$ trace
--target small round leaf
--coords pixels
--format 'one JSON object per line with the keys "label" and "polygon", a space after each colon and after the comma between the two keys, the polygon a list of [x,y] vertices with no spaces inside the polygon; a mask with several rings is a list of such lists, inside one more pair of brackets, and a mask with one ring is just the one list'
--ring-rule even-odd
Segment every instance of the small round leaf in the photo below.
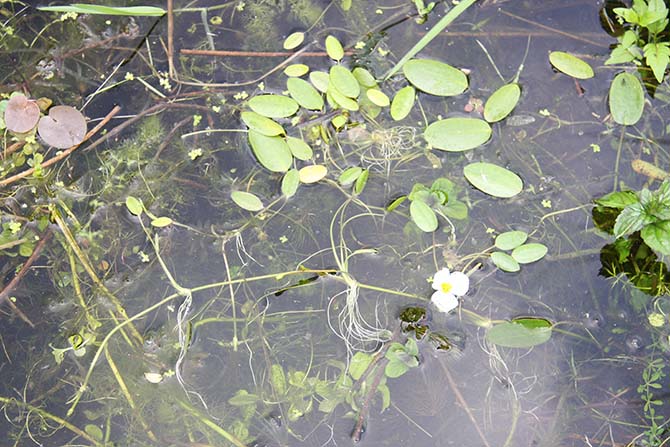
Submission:
{"label": "small round leaf", "polygon": [[80,143],[84,140],[87,129],[86,121],[82,113],[70,106],[61,106],[50,107],[48,116],[43,116],[40,120],[38,126],[38,132],[41,138],[48,144],[60,149],[66,149]]}
{"label": "small round leaf", "polygon": [[291,50],[296,48],[302,44],[305,38],[305,32],[294,32],[288,36],[285,40],[283,44],[283,48],[287,50]]}
{"label": "small round leaf", "polygon": [[9,131],[17,133],[24,133],[33,129],[38,122],[40,115],[40,111],[39,107],[35,101],[29,100],[22,94],[13,94],[5,106],[4,116],[5,126]]}
{"label": "small round leaf", "polygon": [[260,211],[264,207],[260,199],[255,195],[251,193],[243,191],[232,191],[231,196],[232,200],[239,206],[244,209],[253,212]]}
{"label": "small round leaf", "polygon": [[519,100],[521,92],[518,84],[513,83],[502,86],[491,95],[486,102],[484,108],[484,116],[485,120],[491,123],[500,121],[510,114],[517,104]]}
{"label": "small round leaf", "polygon": [[309,72],[309,67],[304,64],[294,64],[287,66],[284,70],[284,75],[291,77],[301,77]]}
{"label": "small round leaf", "polygon": [[284,176],[282,180],[281,187],[282,194],[288,198],[292,197],[296,192],[300,183],[298,171],[295,169],[290,169]]}
{"label": "small round leaf", "polygon": [[142,202],[138,199],[132,196],[128,196],[125,201],[126,206],[130,213],[136,216],[137,216],[141,215],[143,211],[143,207]]}
{"label": "small round leaf", "polygon": [[629,73],[619,73],[613,80],[610,87],[609,98],[609,106],[612,117],[616,123],[623,125],[633,125],[637,123],[643,114],[645,95],[641,84],[637,77]]}
{"label": "small round leaf", "polygon": [[344,50],[342,45],[339,40],[335,37],[331,35],[328,35],[325,40],[326,51],[329,57],[337,61],[339,61],[343,58],[344,54]]}
{"label": "small round leaf", "polygon": [[528,235],[527,233],[522,231],[517,230],[515,231],[510,231],[502,233],[496,237],[495,241],[495,245],[498,249],[503,250],[511,250],[517,247],[527,241]]}
{"label": "small round leaf", "polygon": [[546,255],[548,250],[546,246],[542,244],[538,243],[528,243],[520,246],[514,249],[511,254],[514,259],[521,264],[528,264],[537,261],[541,259]]}
{"label": "small round leaf", "polygon": [[390,100],[387,95],[380,90],[371,88],[366,91],[366,95],[369,100],[374,104],[380,107],[386,107],[390,105]]}
{"label": "small round leaf", "polygon": [[508,254],[501,252],[493,252],[491,255],[491,259],[494,264],[500,269],[507,272],[518,272],[520,269],[518,262]]}
{"label": "small round leaf", "polygon": [[409,115],[414,105],[416,94],[414,87],[410,86],[406,86],[398,91],[395,95],[391,104],[390,113],[392,118],[396,121],[402,120]]}

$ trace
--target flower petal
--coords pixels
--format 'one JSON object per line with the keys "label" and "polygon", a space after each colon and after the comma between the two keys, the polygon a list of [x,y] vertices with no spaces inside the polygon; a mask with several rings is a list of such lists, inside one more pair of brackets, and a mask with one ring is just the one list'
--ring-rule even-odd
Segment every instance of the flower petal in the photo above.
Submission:
{"label": "flower petal", "polygon": [[434,274],[433,279],[432,288],[435,290],[442,290],[442,284],[450,281],[451,274],[448,268],[443,268]]}
{"label": "flower petal", "polygon": [[432,294],[431,301],[433,302],[440,312],[449,312],[454,309],[458,306],[458,300],[456,296],[450,293],[444,293],[439,291]]}
{"label": "flower petal", "polygon": [[450,277],[450,281],[453,288],[449,291],[457,296],[463,296],[468,292],[469,288],[469,277],[465,274],[461,272],[453,272]]}

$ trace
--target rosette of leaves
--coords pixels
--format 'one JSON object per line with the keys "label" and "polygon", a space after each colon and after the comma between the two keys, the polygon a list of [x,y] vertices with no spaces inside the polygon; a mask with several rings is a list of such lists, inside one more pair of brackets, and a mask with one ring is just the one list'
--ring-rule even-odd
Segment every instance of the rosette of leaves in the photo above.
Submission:
{"label": "rosette of leaves", "polygon": [[416,183],[413,187],[409,195],[400,197],[395,200],[387,207],[387,211],[391,211],[406,199],[410,199],[410,216],[412,220],[422,231],[427,232],[435,231],[438,227],[437,215],[460,220],[466,219],[468,215],[468,210],[465,203],[456,199],[459,190],[453,182],[446,178],[437,178],[429,188],[420,183]]}
{"label": "rosette of leaves", "polygon": [[[537,261],[541,259],[547,254],[548,250],[546,246],[540,243],[526,243],[528,236],[526,232],[519,230],[515,230],[502,233],[497,236],[495,240],[495,247],[500,251],[494,251],[491,255],[492,262],[500,269],[507,272],[516,272],[520,270],[520,264],[529,264]],[[504,252],[511,251],[510,254]]]}

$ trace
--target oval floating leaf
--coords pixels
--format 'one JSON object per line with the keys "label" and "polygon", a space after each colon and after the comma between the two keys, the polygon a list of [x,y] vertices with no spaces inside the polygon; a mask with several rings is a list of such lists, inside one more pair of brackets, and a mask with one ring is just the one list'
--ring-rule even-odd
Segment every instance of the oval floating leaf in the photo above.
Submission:
{"label": "oval floating leaf", "polygon": [[380,107],[386,107],[390,105],[390,101],[387,95],[380,90],[371,88],[366,91],[366,95],[369,100],[374,104]]}
{"label": "oval floating leaf", "polygon": [[354,186],[354,190],[355,194],[361,194],[365,186],[366,186],[369,175],[369,170],[365,169],[364,169],[361,174],[357,178]]}
{"label": "oval floating leaf", "polygon": [[6,104],[4,115],[5,126],[9,131],[17,133],[24,133],[33,129],[38,122],[40,115],[40,111],[39,107],[35,101],[28,100],[26,96],[22,94],[13,94]]}
{"label": "oval floating leaf", "polygon": [[525,242],[528,237],[528,233],[521,231],[518,230],[514,231],[510,231],[502,233],[496,237],[495,241],[495,245],[498,249],[503,250],[511,250],[519,246]]}
{"label": "oval floating leaf", "polygon": [[542,258],[546,255],[548,250],[546,246],[542,244],[538,243],[528,243],[520,246],[514,249],[511,254],[514,259],[521,264],[528,264],[537,261]]}
{"label": "oval floating leaf", "polygon": [[285,40],[283,44],[284,49],[289,50],[295,49],[302,44],[305,38],[305,32],[294,32],[288,36]]}
{"label": "oval floating leaf", "polygon": [[325,40],[326,51],[329,57],[337,61],[339,61],[343,58],[344,54],[344,50],[342,45],[339,40],[335,37],[331,35],[328,35]]}
{"label": "oval floating leaf", "polygon": [[137,216],[141,215],[143,211],[143,207],[142,202],[138,199],[132,196],[128,196],[125,201],[125,204],[130,213],[136,216]]}
{"label": "oval floating leaf", "polygon": [[83,115],[76,109],[70,106],[61,106],[50,107],[48,116],[43,116],[38,123],[38,132],[41,138],[48,144],[60,149],[65,149],[81,143],[85,137],[87,129],[86,121]]}
{"label": "oval floating leaf", "polygon": [[298,159],[303,161],[311,159],[313,155],[313,151],[309,145],[301,139],[293,137],[287,137],[286,141],[291,152],[294,157]]}
{"label": "oval floating leaf", "polygon": [[315,183],[323,179],[327,174],[327,170],[326,166],[322,165],[310,165],[304,167],[299,170],[299,179],[301,183],[310,184]]}
{"label": "oval floating leaf", "polygon": [[551,326],[547,326],[528,324],[524,324],[525,319],[518,322],[505,322],[494,326],[488,331],[486,336],[488,341],[499,346],[515,348],[527,348],[547,342],[551,337],[552,331]]}
{"label": "oval floating leaf", "polygon": [[165,227],[170,225],[174,222],[171,218],[163,216],[164,217],[159,217],[151,221],[151,225],[155,227],[160,228]]}
{"label": "oval floating leaf", "polygon": [[413,200],[410,205],[410,215],[414,223],[424,232],[434,232],[438,227],[438,221],[435,212],[425,203],[419,200]]}
{"label": "oval floating leaf", "polygon": [[264,208],[261,200],[255,195],[251,193],[243,191],[232,191],[231,196],[232,200],[239,206],[244,209],[253,212],[259,211]]}
{"label": "oval floating leaf", "polygon": [[343,95],[350,98],[357,98],[360,93],[360,85],[352,73],[346,68],[340,65],[335,65],[331,67],[329,74],[330,81],[335,88]]}
{"label": "oval floating leaf", "polygon": [[500,269],[507,272],[518,272],[520,269],[518,262],[508,254],[501,252],[493,252],[491,255],[491,259],[494,264]]}
{"label": "oval floating leaf", "polygon": [[491,95],[486,102],[484,108],[484,116],[485,120],[491,123],[500,121],[510,114],[517,104],[519,100],[521,92],[518,84],[513,83],[502,86]]}
{"label": "oval floating leaf", "polygon": [[270,118],[281,118],[288,117],[296,113],[299,108],[298,103],[293,99],[286,96],[271,94],[266,94],[253,97],[249,101],[249,107],[255,112],[263,116]]}
{"label": "oval floating leaf", "polygon": [[641,117],[643,112],[645,95],[641,84],[637,77],[629,73],[619,73],[613,80],[610,87],[609,98],[609,104],[612,117],[616,123],[623,125],[635,125]]}
{"label": "oval floating leaf", "polygon": [[[287,88],[291,97],[303,107],[307,109],[316,110],[320,110],[324,106],[323,98],[319,92],[310,84],[305,80],[298,78],[289,78],[287,81]],[[315,73],[311,73],[310,78],[311,76]]]}
{"label": "oval floating leaf", "polygon": [[403,65],[403,71],[406,77],[416,88],[430,94],[438,96],[455,96],[465,91],[468,86],[468,81],[466,76],[462,71],[447,64],[438,61],[423,59],[413,59]]}
{"label": "oval floating leaf", "polygon": [[468,118],[449,118],[443,120],[437,121],[429,125],[424,132],[424,137],[433,148],[454,152],[469,150],[479,146],[489,140],[492,132],[490,126],[487,122],[480,119]]}
{"label": "oval floating leaf", "polygon": [[396,121],[401,120],[408,116],[414,105],[416,92],[413,86],[406,86],[398,91],[395,95],[391,104],[390,113],[392,118]]}
{"label": "oval floating leaf", "polygon": [[281,187],[282,194],[288,198],[292,197],[296,192],[299,186],[300,181],[298,171],[295,169],[290,169],[284,176],[282,180]]}
{"label": "oval floating leaf", "polygon": [[279,124],[271,119],[254,112],[246,111],[241,113],[242,121],[252,130],[267,136],[273,136],[282,135],[285,133],[283,127]]}
{"label": "oval floating leaf", "polygon": [[588,79],[593,77],[594,73],[592,68],[589,64],[578,58],[568,53],[559,51],[554,51],[549,54],[550,63],[558,70],[565,74],[578,79]]}
{"label": "oval floating leaf", "polygon": [[339,176],[338,181],[342,186],[347,186],[354,183],[362,173],[363,169],[359,167],[351,167],[344,170]]}
{"label": "oval floating leaf", "polygon": [[167,12],[163,9],[158,7],[146,6],[117,7],[87,4],[83,4],[75,3],[71,5],[55,6],[44,6],[36,8],[43,11],[60,12],[74,12],[80,14],[120,15],[125,16],[162,16]]}
{"label": "oval floating leaf", "polygon": [[344,95],[337,90],[333,86],[328,92],[328,96],[329,100],[333,102],[333,107],[335,108],[340,107],[347,110],[354,111],[359,110],[359,105],[357,101]]}
{"label": "oval floating leaf", "polygon": [[254,131],[250,129],[249,134],[249,141],[254,154],[262,166],[271,171],[276,172],[286,172],[291,166],[293,158],[290,148],[284,139],[278,136],[270,137]]}
{"label": "oval floating leaf", "polygon": [[483,192],[495,197],[506,198],[512,197],[522,191],[523,187],[523,183],[520,177],[514,173],[502,167],[489,163],[481,162],[472,163],[464,167],[464,174],[467,180],[474,186]]}
{"label": "oval floating leaf", "polygon": [[315,71],[310,73],[309,77],[310,81],[319,92],[326,93],[330,83],[330,78],[328,73],[321,71]]}
{"label": "oval floating leaf", "polygon": [[284,70],[284,75],[291,77],[299,77],[304,75],[309,72],[309,67],[304,64],[293,64],[288,66]]}
{"label": "oval floating leaf", "polygon": [[361,67],[357,67],[353,69],[352,73],[357,80],[361,86],[368,88],[373,88],[377,87],[377,83],[375,77],[366,69]]}

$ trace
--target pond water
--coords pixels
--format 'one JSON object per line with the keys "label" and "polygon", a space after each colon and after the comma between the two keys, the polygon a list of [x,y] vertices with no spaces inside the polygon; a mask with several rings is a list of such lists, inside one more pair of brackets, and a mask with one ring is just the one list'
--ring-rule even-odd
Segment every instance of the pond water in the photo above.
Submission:
{"label": "pond water", "polygon": [[[647,88],[644,116],[634,126],[618,126],[609,115],[608,94],[613,77],[633,65],[604,65],[616,40],[603,26],[614,13],[591,1],[480,0],[466,9],[414,57],[444,62],[467,73],[467,90],[443,97],[420,92],[407,116],[396,120],[370,96],[315,93],[325,105],[294,110],[275,118],[294,145],[269,135],[267,119],[249,113],[253,97],[287,92],[287,65],[302,64],[344,89],[352,85],[333,75],[332,66],[366,69],[391,99],[412,77],[401,71],[384,81],[385,74],[455,6],[441,2],[420,12],[421,1],[256,0],[224,2],[174,2],[172,18],[84,15],[65,17],[16,2],[3,2],[0,53],[3,93],[19,92],[78,108],[89,118],[88,130],[112,114],[102,130],[69,155],[27,177],[3,182],[2,274],[5,282],[0,354],[1,445],[218,446],[447,446],[592,446],[665,445],[670,436],[666,426],[667,401],[668,297],[667,265],[637,239],[624,249],[594,223],[607,220],[606,210],[594,210],[594,200],[616,190],[658,189],[661,183],[639,169],[641,161],[667,170],[667,83]],[[426,125],[445,118],[482,119],[482,106],[499,87],[516,81],[522,92],[511,115],[490,124],[485,143],[449,151],[428,147]],[[464,167],[480,162],[496,164],[522,179],[522,189],[504,198],[485,193],[464,177]],[[469,286],[456,309],[444,313],[431,301],[433,276],[444,268],[468,274]],[[4,133],[3,180],[30,167],[59,154],[37,141],[12,154],[12,134]],[[532,249],[548,252],[517,267],[509,249],[495,248],[496,236],[509,231],[525,232]],[[595,77],[579,80],[551,68],[549,52],[566,51],[594,67]],[[306,39],[294,50],[283,49],[286,37],[303,31]],[[451,131],[474,134],[466,120]],[[344,56],[338,55],[330,35],[343,44]],[[437,216],[436,231],[420,230]],[[448,282],[436,288],[450,293]]]}

